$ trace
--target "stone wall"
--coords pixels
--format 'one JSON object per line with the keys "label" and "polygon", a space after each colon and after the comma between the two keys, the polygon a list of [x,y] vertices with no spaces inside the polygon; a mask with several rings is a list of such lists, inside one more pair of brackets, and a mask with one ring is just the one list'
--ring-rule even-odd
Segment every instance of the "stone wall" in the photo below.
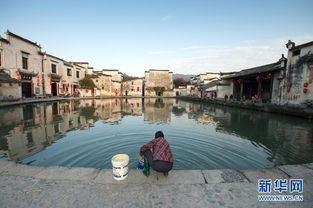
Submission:
{"label": "stone wall", "polygon": [[21,85],[20,87],[18,83],[11,83],[12,85],[11,87],[9,83],[1,83],[0,92],[0,101],[5,100],[13,100],[20,99],[22,96]]}
{"label": "stone wall", "polygon": [[[233,83],[231,83],[230,82],[231,81],[227,81],[227,82],[229,82],[229,83],[229,85],[218,85],[217,88],[217,98],[224,99],[225,97],[225,95],[227,95],[229,99],[230,95],[234,94],[233,93]],[[225,79],[225,83],[226,81],[226,80]]]}
{"label": "stone wall", "polygon": [[102,74],[111,76],[110,87],[110,92],[105,93],[105,95],[112,96],[118,96],[122,95],[121,86],[121,82],[123,78],[122,73],[117,70],[111,70],[107,69],[105,70],[106,69],[102,70]]}
{"label": "stone wall", "polygon": [[[307,101],[313,102],[313,54],[312,56],[313,48],[313,44],[309,44],[299,48],[299,47],[294,50],[294,48],[290,48],[288,52],[288,59],[286,73],[283,81],[282,88],[282,95],[280,104],[301,104]],[[295,55],[294,51],[300,50],[300,54]]]}
{"label": "stone wall", "polygon": [[100,93],[100,96],[111,96],[112,94],[111,90],[112,88],[111,84],[112,80],[112,76],[110,75],[99,74],[93,77],[92,78],[92,79]]}
{"label": "stone wall", "polygon": [[281,80],[279,78],[281,75],[281,71],[277,71],[277,72],[271,74],[273,75],[272,82],[272,88],[271,103],[275,104],[279,104],[281,99],[281,93],[282,89],[281,84]]}
{"label": "stone wall", "polygon": [[134,79],[122,82],[122,95],[127,96],[142,96],[143,91],[143,79],[137,78],[139,79]]}
{"label": "stone wall", "polygon": [[[143,93],[147,96],[175,96],[175,94],[173,90],[173,78],[172,73],[167,70],[150,70],[145,72],[145,81],[144,79],[145,85],[145,93]],[[165,91],[160,90],[159,92],[155,92],[157,88],[163,88],[164,90]]]}

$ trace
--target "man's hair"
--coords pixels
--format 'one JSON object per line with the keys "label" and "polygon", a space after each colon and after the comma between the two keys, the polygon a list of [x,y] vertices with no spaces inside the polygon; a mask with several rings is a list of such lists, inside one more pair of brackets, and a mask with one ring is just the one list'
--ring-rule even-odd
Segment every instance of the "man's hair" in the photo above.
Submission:
{"label": "man's hair", "polygon": [[164,137],[164,135],[162,131],[157,131],[155,134],[155,138]]}

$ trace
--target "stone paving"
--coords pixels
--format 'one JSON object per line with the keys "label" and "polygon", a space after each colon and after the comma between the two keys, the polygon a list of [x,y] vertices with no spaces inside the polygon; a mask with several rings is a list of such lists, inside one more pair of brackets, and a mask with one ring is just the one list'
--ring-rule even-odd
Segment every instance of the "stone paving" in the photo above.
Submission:
{"label": "stone paving", "polygon": [[[79,168],[59,167],[38,167],[18,164],[0,159],[0,207],[40,207],[40,208],[51,207],[146,207],[235,207],[313,207],[313,163],[301,165],[288,165],[270,169],[246,170],[239,171],[226,169],[227,170],[172,170],[167,177],[153,171],[149,177],[144,176],[139,170],[131,169],[128,178],[123,181],[115,181],[112,177],[112,170],[108,169]],[[300,202],[258,202],[258,188],[257,179],[279,179],[300,178],[304,179],[303,192],[304,201]]]}

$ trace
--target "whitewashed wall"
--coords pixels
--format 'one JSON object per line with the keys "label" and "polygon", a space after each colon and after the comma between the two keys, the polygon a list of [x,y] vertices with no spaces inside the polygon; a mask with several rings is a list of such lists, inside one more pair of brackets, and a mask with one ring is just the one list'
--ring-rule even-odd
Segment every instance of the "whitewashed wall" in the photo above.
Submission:
{"label": "whitewashed wall", "polygon": [[9,86],[9,83],[2,83],[2,86],[0,88],[0,100],[7,99],[20,99],[22,97],[22,93],[21,86],[18,85],[18,83],[12,83],[12,86]]}
{"label": "whitewashed wall", "polygon": [[[298,65],[297,64],[298,59],[310,53],[311,55],[313,52],[313,45],[305,47],[301,49],[300,55],[296,56],[293,56],[292,51],[288,50],[288,57],[286,77],[285,76],[282,91],[282,96],[280,104],[299,104],[303,103],[308,100],[313,101],[313,63],[305,63]],[[304,87],[304,83],[308,83],[308,87]],[[288,85],[291,85],[289,93],[288,90]],[[307,89],[307,93],[304,93],[304,89]],[[291,80],[288,80],[288,77],[291,77]]]}

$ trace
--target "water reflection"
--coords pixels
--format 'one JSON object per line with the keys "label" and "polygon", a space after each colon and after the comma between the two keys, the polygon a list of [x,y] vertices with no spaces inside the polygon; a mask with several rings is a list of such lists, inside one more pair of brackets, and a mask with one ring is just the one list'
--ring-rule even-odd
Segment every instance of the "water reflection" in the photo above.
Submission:
{"label": "water reflection", "polygon": [[[181,154],[186,154],[189,158],[196,157],[209,161],[207,165],[211,168],[234,168],[229,160],[235,155],[239,158],[237,166],[245,160],[251,160],[251,164],[256,163],[255,167],[297,163],[312,162],[313,154],[312,136],[313,128],[312,122],[303,119],[290,117],[276,114],[260,113],[254,111],[202,104],[173,99],[139,99],[117,99],[87,100],[34,104],[0,109],[0,154],[13,160],[21,161],[43,150],[58,140],[64,137],[73,131],[94,129],[97,122],[117,126],[122,125],[123,119],[129,116],[137,119],[132,127],[126,130],[131,133],[141,131],[149,125],[153,124],[164,125],[167,129],[168,135],[177,138],[172,144],[178,163],[175,169],[209,168],[195,165]],[[247,142],[265,152],[266,162],[253,161],[253,152],[242,152]],[[140,146],[134,143],[134,154]],[[181,134],[189,138],[179,140]],[[225,156],[224,160],[214,160],[216,158]],[[223,155],[223,151],[232,153],[227,156]],[[222,135],[218,140],[214,140],[216,135]],[[194,122],[183,125],[186,120]],[[236,139],[240,139],[241,143],[235,143]],[[32,158],[25,163],[33,163]],[[213,154],[217,148],[221,151]],[[243,169],[251,167],[242,165]],[[194,149],[189,153],[189,147]],[[118,134],[119,130],[112,134]],[[197,131],[192,133],[193,128]],[[85,165],[76,164],[80,167]],[[89,137],[93,136],[91,131]],[[230,137],[235,139],[229,141]],[[186,132],[188,128],[191,132]],[[204,132],[202,136],[200,130]]]}

